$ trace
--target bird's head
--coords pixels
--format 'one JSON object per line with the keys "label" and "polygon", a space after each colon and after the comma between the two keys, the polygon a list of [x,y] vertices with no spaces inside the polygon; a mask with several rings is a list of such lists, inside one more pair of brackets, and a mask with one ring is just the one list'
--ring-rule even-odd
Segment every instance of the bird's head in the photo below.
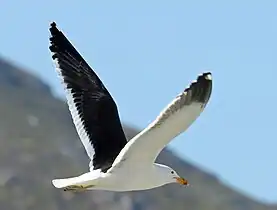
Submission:
{"label": "bird's head", "polygon": [[169,167],[165,165],[160,164],[156,164],[157,170],[158,168],[159,173],[163,180],[167,183],[177,183],[182,185],[189,186],[188,182],[189,181],[179,176],[176,171]]}

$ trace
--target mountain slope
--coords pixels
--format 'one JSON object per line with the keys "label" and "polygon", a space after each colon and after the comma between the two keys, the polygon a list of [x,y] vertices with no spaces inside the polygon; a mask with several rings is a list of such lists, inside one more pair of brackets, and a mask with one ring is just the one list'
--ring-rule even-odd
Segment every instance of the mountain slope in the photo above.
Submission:
{"label": "mountain slope", "polygon": [[[181,210],[185,209],[198,210],[223,210],[245,210],[249,209],[258,210],[277,210],[277,206],[268,206],[253,200],[225,186],[214,176],[206,173],[194,166],[180,159],[168,150],[164,150],[157,161],[170,165],[187,178],[192,183],[194,187],[186,188],[176,185],[170,185],[148,191],[124,193],[101,192],[101,191],[76,194],[61,191],[54,188],[51,183],[52,178],[78,175],[88,170],[88,160],[84,150],[79,140],[70,116],[66,103],[52,96],[50,88],[40,80],[4,60],[0,59],[0,106],[1,113],[0,124],[0,203],[1,209],[15,210],[20,209],[60,210],[64,208],[69,210],[78,209],[86,210],[90,209],[101,210],[115,209],[122,210],[162,210],[168,209]],[[138,131],[125,125],[124,128],[126,135],[130,138],[135,135]]]}

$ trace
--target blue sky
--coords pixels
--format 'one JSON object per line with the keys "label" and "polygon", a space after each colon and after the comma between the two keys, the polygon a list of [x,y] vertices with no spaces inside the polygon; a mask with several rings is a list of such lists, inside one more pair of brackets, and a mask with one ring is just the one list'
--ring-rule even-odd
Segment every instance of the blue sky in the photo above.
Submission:
{"label": "blue sky", "polygon": [[63,96],[63,92],[55,73],[48,49],[49,23],[55,21],[98,74],[117,102],[122,121],[144,129],[169,102],[203,71],[212,71],[214,83],[212,97],[206,109],[190,129],[170,143],[170,147],[182,157],[217,175],[226,183],[259,200],[270,202],[277,202],[277,154],[276,149],[277,89],[276,85],[277,31],[276,27],[277,17],[277,1],[269,0],[260,1],[240,0],[224,1],[217,0],[180,1],[143,1],[88,1],[82,4],[75,1],[55,0],[41,1],[30,0],[26,1],[4,0],[1,4],[0,22],[1,26],[0,45],[0,55],[17,62],[48,82],[59,95]]}

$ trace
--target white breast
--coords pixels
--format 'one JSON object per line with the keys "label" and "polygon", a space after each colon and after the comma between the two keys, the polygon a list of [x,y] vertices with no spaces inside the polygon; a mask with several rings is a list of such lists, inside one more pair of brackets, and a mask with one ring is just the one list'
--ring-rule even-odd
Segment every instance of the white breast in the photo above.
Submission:
{"label": "white breast", "polygon": [[129,169],[120,168],[112,173],[107,173],[103,179],[101,179],[97,185],[97,189],[102,189],[114,191],[129,191],[144,190],[153,188],[161,186],[165,184],[163,180],[158,178],[160,177],[159,176],[153,166],[151,166],[146,168],[140,167],[133,167],[131,170]]}

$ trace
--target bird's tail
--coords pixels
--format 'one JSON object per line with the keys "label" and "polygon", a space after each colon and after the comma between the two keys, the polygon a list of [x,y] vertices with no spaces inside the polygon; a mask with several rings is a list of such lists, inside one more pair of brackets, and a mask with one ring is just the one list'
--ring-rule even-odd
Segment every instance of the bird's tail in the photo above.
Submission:
{"label": "bird's tail", "polygon": [[52,185],[53,183],[54,187],[59,188],[64,188],[72,185],[76,185],[77,181],[77,178],[79,177],[74,177],[72,178],[56,179],[52,180]]}
{"label": "bird's tail", "polygon": [[97,179],[99,176],[97,172],[96,174],[94,170],[94,173],[90,172],[89,172],[77,177],[66,178],[60,179],[56,179],[52,180],[52,184],[57,188],[65,188],[71,186],[79,186],[84,187],[95,184],[97,181]]}

